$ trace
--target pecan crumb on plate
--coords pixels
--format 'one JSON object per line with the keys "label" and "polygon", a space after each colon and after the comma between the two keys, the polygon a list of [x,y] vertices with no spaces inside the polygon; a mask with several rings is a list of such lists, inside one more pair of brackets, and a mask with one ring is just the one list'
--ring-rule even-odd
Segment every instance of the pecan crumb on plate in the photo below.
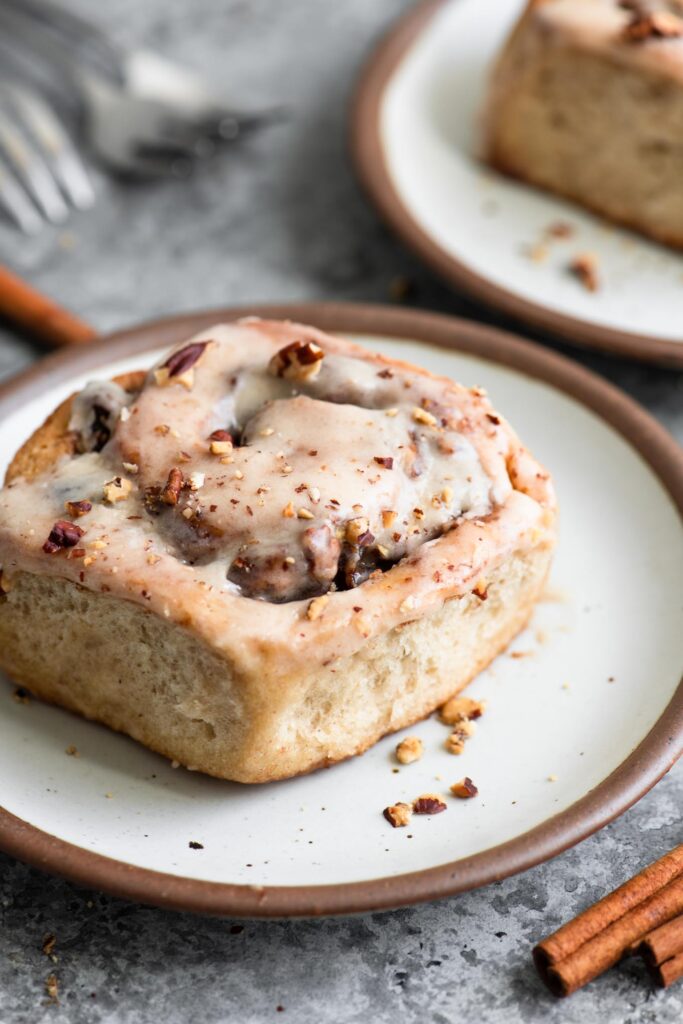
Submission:
{"label": "pecan crumb on plate", "polygon": [[446,810],[447,806],[438,794],[423,794],[413,802],[413,810],[415,814],[421,814],[432,815],[440,813]]}
{"label": "pecan crumb on plate", "polygon": [[423,745],[421,740],[413,736],[405,738],[398,743],[395,752],[397,760],[404,765],[410,764],[420,759],[423,754]]}
{"label": "pecan crumb on plate", "polygon": [[448,725],[454,725],[464,720],[469,720],[478,719],[484,712],[486,708],[486,700],[476,700],[472,698],[456,696],[447,701],[439,710],[439,714],[441,721]]}
{"label": "pecan crumb on plate", "polygon": [[574,257],[569,266],[570,272],[576,277],[586,290],[593,292],[598,291],[600,284],[597,261],[596,257],[588,252]]}
{"label": "pecan crumb on plate", "polygon": [[386,819],[394,828],[407,826],[411,819],[413,813],[411,806],[402,802],[389,806],[384,809],[383,814]]}
{"label": "pecan crumb on plate", "polygon": [[447,739],[445,744],[446,748],[451,754],[458,755],[463,753],[465,746],[465,742],[474,734],[476,727],[470,720],[465,718],[456,722],[453,730]]}

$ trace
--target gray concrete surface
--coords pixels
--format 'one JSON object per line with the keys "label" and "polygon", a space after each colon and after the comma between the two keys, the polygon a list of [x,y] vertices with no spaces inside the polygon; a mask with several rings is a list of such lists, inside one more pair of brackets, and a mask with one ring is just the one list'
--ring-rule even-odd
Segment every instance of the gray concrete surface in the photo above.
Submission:
{"label": "gray concrete surface", "polygon": [[[597,835],[545,865],[481,891],[428,906],[349,920],[241,924],[146,909],[82,890],[0,856],[0,1024],[186,1024],[258,1024],[271,1020],[321,1024],[531,1022],[670,1024],[683,1020],[683,986],[665,993],[653,992],[638,963],[627,962],[567,1002],[558,1003],[545,993],[531,970],[529,955],[533,942],[682,839],[683,774],[679,768],[627,814]],[[97,173],[97,210],[29,242],[0,225],[0,253],[17,271],[104,330],[173,311],[237,302],[323,298],[389,301],[391,281],[400,274],[415,282],[411,304],[502,324],[501,318],[450,292],[395,241],[359,192],[346,152],[344,115],[355,74],[373,42],[408,4],[407,0],[145,0],[112,0],[106,6],[79,0],[78,7],[105,20],[123,40],[140,40],[206,70],[236,96],[256,105],[283,102],[287,118],[190,181],[138,186],[114,183]],[[683,376],[555,345],[631,392],[679,437],[683,437]],[[0,328],[0,375],[10,374],[39,355],[38,349]],[[53,971],[59,979],[61,1005],[45,1005],[44,979]],[[55,965],[40,950],[47,932],[57,934]]]}

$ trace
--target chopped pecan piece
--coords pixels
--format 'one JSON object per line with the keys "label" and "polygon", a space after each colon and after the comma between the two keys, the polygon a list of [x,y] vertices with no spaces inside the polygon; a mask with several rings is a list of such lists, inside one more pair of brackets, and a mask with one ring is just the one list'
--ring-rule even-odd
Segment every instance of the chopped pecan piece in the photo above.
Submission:
{"label": "chopped pecan piece", "polygon": [[164,488],[161,493],[161,501],[165,504],[172,506],[177,504],[183,485],[183,474],[177,467],[173,467],[170,471]]}
{"label": "chopped pecan piece", "polygon": [[412,411],[412,417],[415,422],[425,425],[433,427],[437,426],[437,420],[435,416],[426,410],[420,407],[414,407]]}
{"label": "chopped pecan piece", "polygon": [[283,347],[270,360],[269,369],[272,374],[286,379],[301,380],[312,380],[319,374],[324,356],[324,350],[313,342],[297,340]]}
{"label": "chopped pecan piece", "polygon": [[369,533],[369,526],[367,518],[360,516],[347,521],[345,535],[347,541],[352,544],[361,546],[361,539]]}
{"label": "chopped pecan piece", "polygon": [[410,805],[402,802],[388,806],[382,811],[385,818],[394,828],[407,826],[410,822],[412,815],[412,809]]}
{"label": "chopped pecan piece", "polygon": [[194,382],[194,367],[204,352],[209,342],[192,342],[172,354],[161,367],[154,371],[155,379],[158,385],[165,386],[175,383],[180,383],[190,391]]}
{"label": "chopped pecan piece", "polygon": [[75,524],[71,522],[62,520],[58,520],[54,524],[47,539],[43,545],[43,551],[49,554],[53,554],[65,549],[75,547],[85,531]]}
{"label": "chopped pecan piece", "polygon": [[448,701],[439,709],[439,713],[441,721],[450,726],[465,720],[471,720],[479,718],[483,714],[486,707],[486,701],[479,701],[466,697],[455,696]]}
{"label": "chopped pecan piece", "polygon": [[79,518],[91,511],[92,507],[91,501],[83,500],[76,501],[65,501],[65,511],[74,518]]}
{"label": "chopped pecan piece", "polygon": [[634,17],[624,29],[623,38],[629,43],[641,43],[653,39],[669,39],[683,36],[683,18],[673,13],[665,11],[654,11],[652,12],[634,13]]}
{"label": "chopped pecan piece", "polygon": [[458,755],[463,753],[465,746],[465,742],[474,734],[476,727],[472,722],[465,718],[455,723],[455,727],[447,739],[445,744],[446,748],[451,754]]}
{"label": "chopped pecan piece", "polygon": [[209,445],[211,453],[217,455],[224,455],[229,453],[232,449],[234,445],[233,437],[229,431],[222,429],[217,429],[209,437]]}
{"label": "chopped pecan piece", "polygon": [[321,617],[325,608],[329,601],[329,597],[326,595],[322,595],[311,600],[307,609],[307,618],[312,621],[314,621]]}
{"label": "chopped pecan piece", "polygon": [[112,504],[127,499],[132,491],[132,483],[125,478],[117,476],[104,484],[103,492],[105,500]]}
{"label": "chopped pecan piece", "polygon": [[399,763],[406,765],[416,762],[423,756],[423,746],[422,742],[419,738],[411,736],[405,738],[397,745],[395,753]]}
{"label": "chopped pecan piece", "polygon": [[461,780],[451,785],[450,790],[453,795],[461,799],[468,799],[474,797],[479,793],[477,788],[469,777],[465,777]]}
{"label": "chopped pecan piece", "polygon": [[393,457],[383,456],[374,456],[374,462],[386,469],[389,470],[393,469]]}
{"label": "chopped pecan piece", "polygon": [[413,810],[415,814],[419,814],[432,815],[440,813],[447,809],[446,803],[442,801],[441,797],[436,794],[423,794],[413,802]]}

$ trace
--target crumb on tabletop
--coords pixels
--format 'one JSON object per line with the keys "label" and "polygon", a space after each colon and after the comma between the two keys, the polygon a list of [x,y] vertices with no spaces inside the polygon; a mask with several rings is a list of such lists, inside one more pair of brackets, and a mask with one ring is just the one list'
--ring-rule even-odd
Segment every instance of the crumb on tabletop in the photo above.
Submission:
{"label": "crumb on tabletop", "polygon": [[53,972],[45,979],[45,989],[49,1002],[53,1004],[58,1005],[60,1001],[59,998],[59,982],[57,977]]}
{"label": "crumb on tabletop", "polygon": [[56,944],[56,935],[53,933],[47,933],[44,937],[41,945],[41,949],[44,955],[50,958],[53,962],[57,962],[57,958],[54,952]]}

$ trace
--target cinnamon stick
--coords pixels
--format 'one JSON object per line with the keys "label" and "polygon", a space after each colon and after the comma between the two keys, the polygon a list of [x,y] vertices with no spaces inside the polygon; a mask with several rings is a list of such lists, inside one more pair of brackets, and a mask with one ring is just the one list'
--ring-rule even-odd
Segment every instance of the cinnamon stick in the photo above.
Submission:
{"label": "cinnamon stick", "polygon": [[98,335],[92,327],[35,290],[4,266],[0,264],[0,316],[9,319],[39,339],[51,344],[62,345],[83,344],[91,341]]}
{"label": "cinnamon stick", "polygon": [[657,984],[664,988],[672,984],[683,976],[683,952],[676,956],[666,961],[653,969],[653,975]]}
{"label": "cinnamon stick", "polygon": [[683,914],[646,935],[640,944],[638,950],[649,969],[656,983],[662,987],[666,987],[683,976]]}
{"label": "cinnamon stick", "polygon": [[565,997],[581,987],[618,961],[628,947],[651,931],[683,912],[683,843],[672,851],[540,943],[533,951],[534,962],[542,979],[554,994]]}
{"label": "cinnamon stick", "polygon": [[652,965],[657,965],[679,954],[683,954],[683,914],[645,935],[638,950],[645,959]]}

